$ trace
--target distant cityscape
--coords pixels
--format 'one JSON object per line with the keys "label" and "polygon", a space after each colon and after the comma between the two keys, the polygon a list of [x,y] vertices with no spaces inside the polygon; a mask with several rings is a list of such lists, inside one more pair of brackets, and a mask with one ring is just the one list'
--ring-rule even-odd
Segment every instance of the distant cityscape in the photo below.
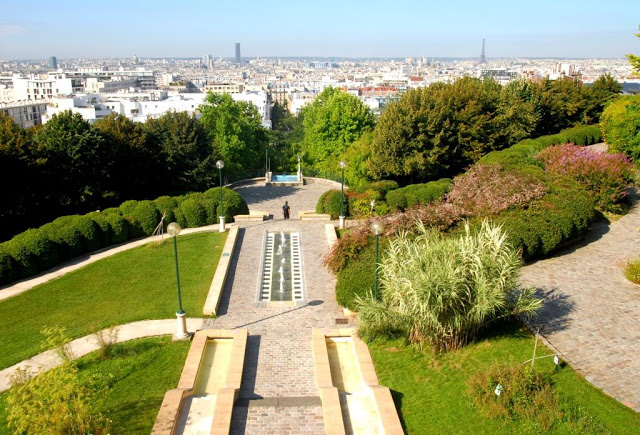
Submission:
{"label": "distant cityscape", "polygon": [[358,97],[375,113],[379,113],[390,102],[397,100],[403,92],[437,82],[451,82],[461,77],[492,78],[503,85],[517,79],[536,80],[576,80],[588,85],[604,74],[609,74],[622,84],[624,93],[637,93],[640,89],[640,77],[634,76],[628,59],[493,58],[486,56],[484,39],[477,59],[419,57],[367,59],[327,58],[242,58],[240,42],[235,44],[235,58],[216,57],[207,53],[198,58],[145,58],[134,55],[130,58],[62,59],[52,56],[48,59],[0,61],[0,109],[25,128],[44,123],[56,114],[69,109],[91,122],[114,113],[139,122],[172,111],[185,111],[196,115],[208,92],[229,94],[237,101],[246,101],[255,105],[261,115],[264,127],[271,128],[271,107],[277,102],[295,115],[328,86],[337,87]]}

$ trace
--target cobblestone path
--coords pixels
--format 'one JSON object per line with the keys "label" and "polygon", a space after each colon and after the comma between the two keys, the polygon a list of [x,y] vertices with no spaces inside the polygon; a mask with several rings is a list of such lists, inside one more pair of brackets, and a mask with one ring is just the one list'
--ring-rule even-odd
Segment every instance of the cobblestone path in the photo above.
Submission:
{"label": "cobblestone path", "polygon": [[620,263],[626,258],[637,258],[640,251],[640,199],[636,191],[633,196],[634,206],[628,214],[618,221],[611,224],[601,222],[595,223],[582,242],[548,259],[542,260],[524,267],[521,280],[524,285],[536,287],[543,294],[546,303],[542,313],[535,323],[546,340],[592,383],[620,401],[640,412],[640,286],[628,282],[620,269]]}
{"label": "cobblestone path", "polygon": [[[316,391],[311,342],[312,327],[337,328],[335,320],[344,317],[335,300],[335,279],[321,263],[328,247],[324,226],[326,222],[302,222],[295,219],[285,220],[281,218],[281,206],[287,199],[292,208],[292,218],[297,217],[297,210],[313,209],[321,192],[336,186],[322,182],[315,182],[300,188],[283,187],[245,186],[236,189],[248,202],[250,209],[269,211],[275,219],[262,222],[241,224],[235,252],[217,318],[205,321],[205,327],[222,329],[247,328],[249,333],[241,391],[235,407],[232,422],[232,433],[311,433],[323,434],[324,430],[320,400]],[[296,307],[260,307],[257,303],[260,262],[262,258],[263,234],[267,231],[300,231],[302,251],[306,302]]]}

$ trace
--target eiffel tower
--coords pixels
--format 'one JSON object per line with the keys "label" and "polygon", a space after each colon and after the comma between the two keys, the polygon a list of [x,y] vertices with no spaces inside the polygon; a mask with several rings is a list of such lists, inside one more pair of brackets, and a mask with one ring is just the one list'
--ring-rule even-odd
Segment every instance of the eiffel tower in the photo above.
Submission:
{"label": "eiffel tower", "polygon": [[481,56],[480,54],[479,64],[483,64],[486,63],[485,48],[485,40],[483,37]]}

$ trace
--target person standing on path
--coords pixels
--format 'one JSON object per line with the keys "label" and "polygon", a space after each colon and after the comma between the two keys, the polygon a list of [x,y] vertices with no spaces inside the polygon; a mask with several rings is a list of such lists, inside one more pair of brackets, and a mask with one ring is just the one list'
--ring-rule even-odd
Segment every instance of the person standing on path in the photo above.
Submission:
{"label": "person standing on path", "polygon": [[285,203],[283,207],[282,207],[284,219],[289,219],[290,215],[290,208],[288,204],[288,201],[285,201]]}

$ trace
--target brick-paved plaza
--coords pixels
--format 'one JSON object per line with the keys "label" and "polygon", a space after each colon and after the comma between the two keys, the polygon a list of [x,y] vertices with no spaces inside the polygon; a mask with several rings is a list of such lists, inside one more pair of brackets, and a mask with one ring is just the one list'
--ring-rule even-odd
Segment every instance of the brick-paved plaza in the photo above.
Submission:
{"label": "brick-paved plaza", "polygon": [[[205,322],[205,328],[229,329],[242,327],[248,329],[249,333],[241,391],[232,422],[232,433],[324,433],[320,403],[315,383],[311,342],[312,329],[316,327],[336,327],[335,319],[344,317],[335,300],[335,279],[321,263],[328,247],[324,226],[326,222],[303,222],[296,219],[298,210],[312,210],[323,191],[337,187],[331,182],[312,181],[303,187],[248,185],[236,189],[246,200],[251,210],[268,211],[275,219],[261,222],[241,224],[235,251],[217,318]],[[301,238],[306,303],[296,307],[270,307],[258,306],[258,287],[263,235],[267,231],[300,231]],[[285,201],[289,201],[292,211],[290,220],[282,219],[281,208]]]}

